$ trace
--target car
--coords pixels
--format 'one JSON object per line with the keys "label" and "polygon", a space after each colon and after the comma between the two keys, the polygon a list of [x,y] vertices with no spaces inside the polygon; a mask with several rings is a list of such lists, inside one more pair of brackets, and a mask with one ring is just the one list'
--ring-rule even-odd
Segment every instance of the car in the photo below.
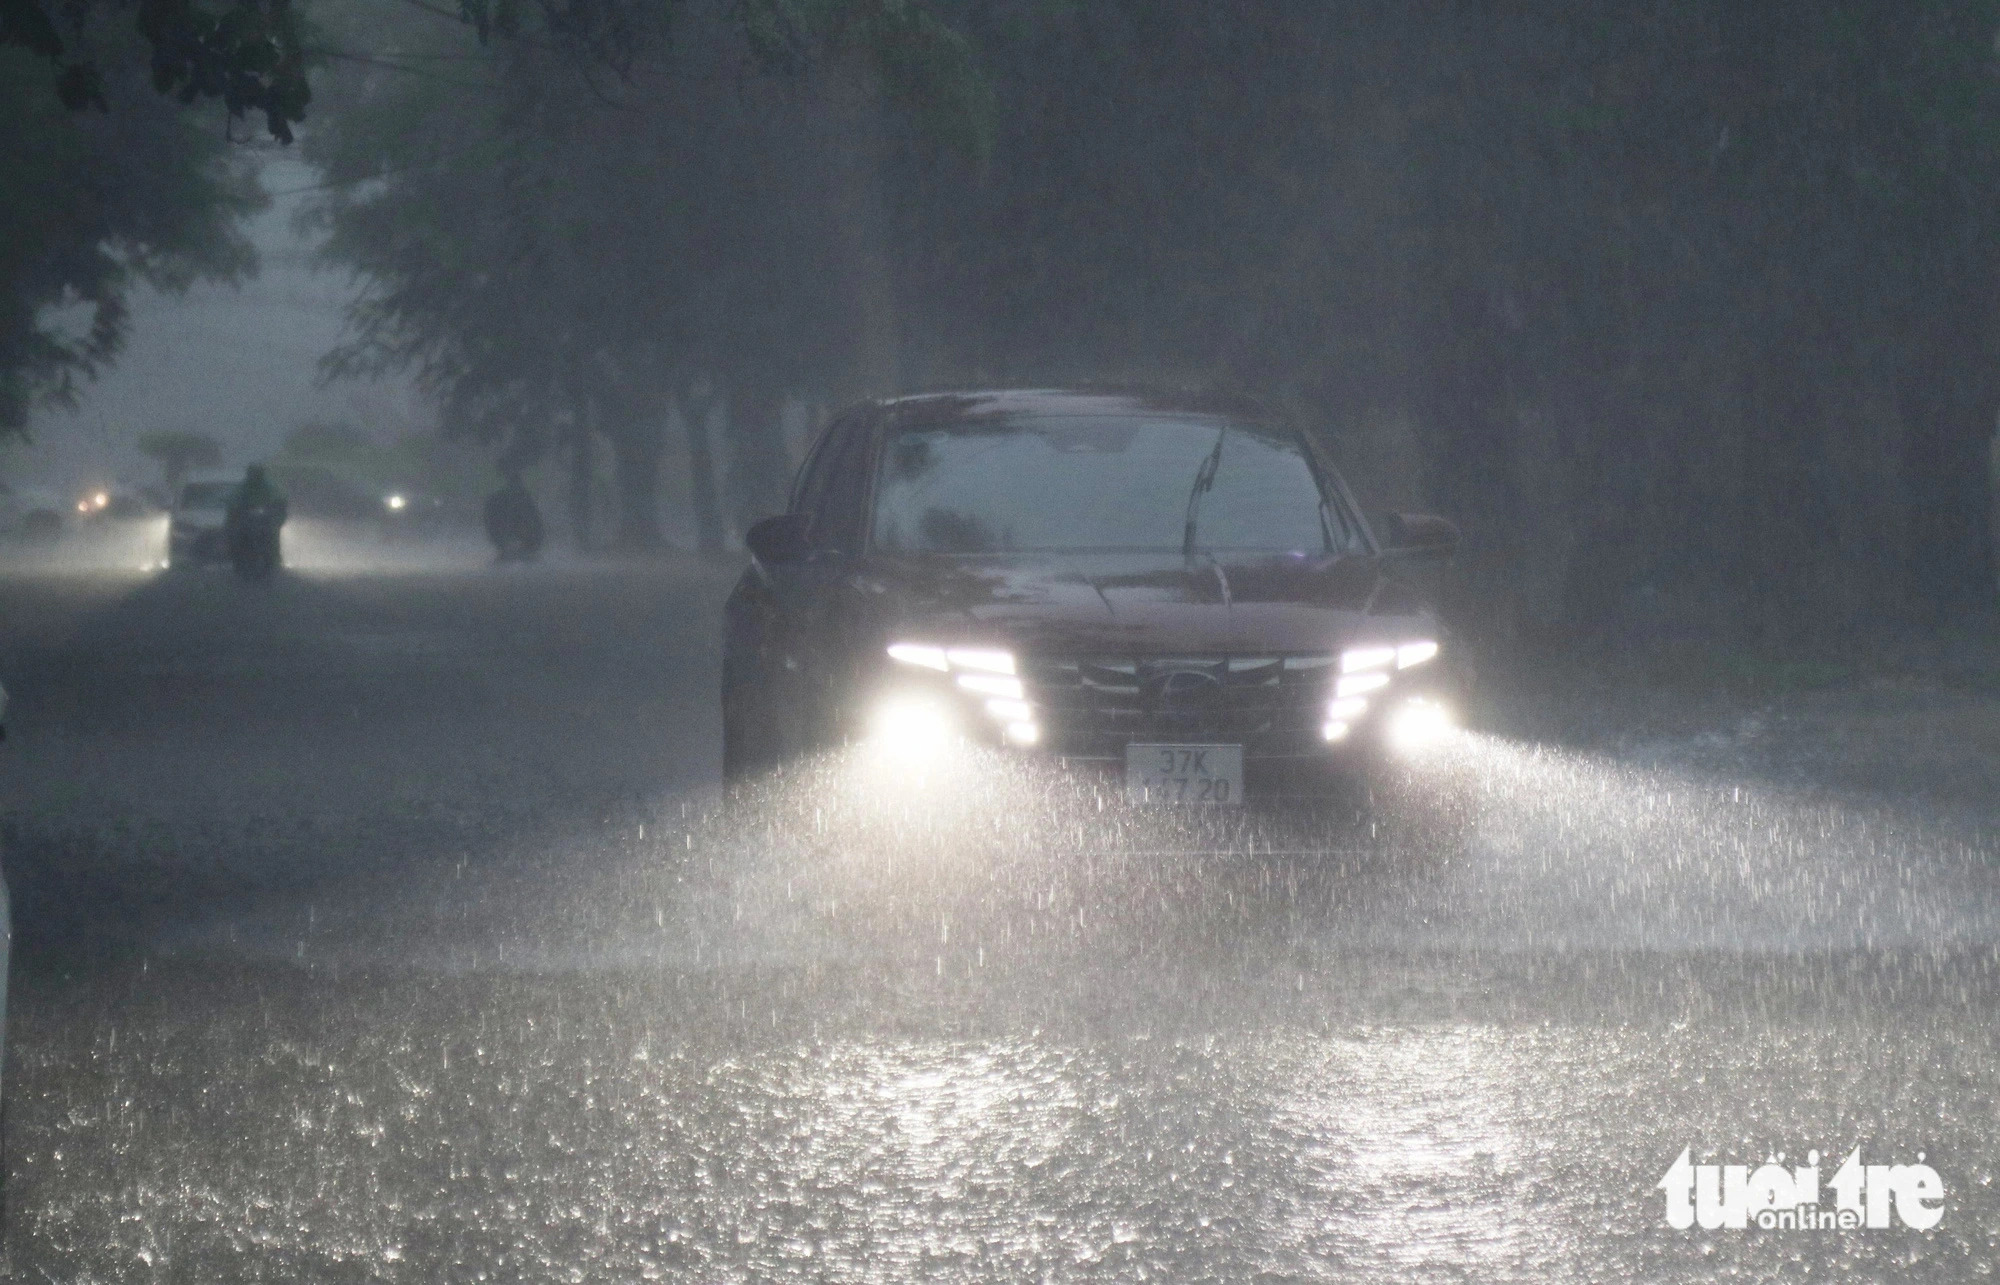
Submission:
{"label": "car", "polygon": [[785,514],[758,522],[745,534],[752,561],[727,600],[722,693],[725,779],[736,783],[794,757],[859,739],[925,745],[964,740],[1110,775],[1138,801],[1239,803],[1247,792],[1310,795],[1359,762],[1436,737],[1450,726],[1464,676],[1412,564],[1451,556],[1457,528],[1435,515],[1393,515],[1378,536],[1316,440],[1248,400],[1205,395],[1085,389],[983,391],[919,395],[869,403],[837,416],[808,453]]}
{"label": "car", "polygon": [[187,567],[228,561],[229,554],[224,529],[229,503],[240,484],[240,477],[204,477],[185,482],[175,500],[169,517],[167,562],[170,567]]}

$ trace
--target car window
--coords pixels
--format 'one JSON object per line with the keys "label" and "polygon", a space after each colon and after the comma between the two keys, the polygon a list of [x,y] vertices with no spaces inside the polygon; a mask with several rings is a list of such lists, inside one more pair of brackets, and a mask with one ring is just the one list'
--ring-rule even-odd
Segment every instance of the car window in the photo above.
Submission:
{"label": "car window", "polygon": [[802,510],[809,515],[813,541],[826,549],[850,552],[860,549],[868,498],[869,452],[873,439],[873,419],[868,417],[858,417],[842,425],[836,435],[831,434],[814,460],[813,471],[802,496]]}
{"label": "car window", "polygon": [[865,417],[858,413],[850,413],[833,421],[822,433],[813,447],[801,472],[792,497],[791,511],[814,516],[818,515],[823,505],[841,455],[848,443],[865,426]]}
{"label": "car window", "polygon": [[1338,497],[1324,494],[1301,443],[1289,431],[1198,414],[1088,417],[1028,416],[914,428],[894,435],[882,455],[872,536],[878,549],[891,552],[959,554],[1031,550],[1249,551],[1317,554],[1353,548],[1355,528],[1347,520],[1328,521]]}

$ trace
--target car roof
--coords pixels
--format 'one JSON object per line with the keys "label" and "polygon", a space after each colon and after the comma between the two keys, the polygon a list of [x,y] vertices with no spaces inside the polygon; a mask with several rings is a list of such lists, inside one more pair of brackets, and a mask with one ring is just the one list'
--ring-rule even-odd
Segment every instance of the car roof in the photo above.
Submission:
{"label": "car roof", "polygon": [[878,404],[898,422],[904,424],[999,416],[1051,416],[1163,414],[1227,415],[1253,419],[1270,419],[1269,412],[1249,397],[1212,391],[1181,391],[1142,387],[1083,387],[1073,388],[989,389],[930,392],[883,399]]}

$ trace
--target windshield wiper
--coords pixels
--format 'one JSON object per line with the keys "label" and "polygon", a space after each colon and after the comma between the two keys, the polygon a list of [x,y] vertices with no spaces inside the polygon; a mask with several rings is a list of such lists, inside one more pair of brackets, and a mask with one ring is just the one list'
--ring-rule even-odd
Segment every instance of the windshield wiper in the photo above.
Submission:
{"label": "windshield wiper", "polygon": [[1217,441],[1198,471],[1189,495],[1184,530],[1183,557],[1192,557],[1195,551],[1199,508],[1201,497],[1212,489],[1219,467],[1222,452],[1228,429],[1226,425],[1218,432]]}

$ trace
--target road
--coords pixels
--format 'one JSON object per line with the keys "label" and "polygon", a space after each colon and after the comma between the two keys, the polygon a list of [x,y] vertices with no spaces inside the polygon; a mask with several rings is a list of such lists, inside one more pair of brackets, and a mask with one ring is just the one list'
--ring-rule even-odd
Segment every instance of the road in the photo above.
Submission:
{"label": "road", "polygon": [[[86,564],[0,571],[0,673],[17,700],[0,776],[18,938],[8,1057],[8,1253],[16,1276],[61,1281],[1133,1280],[1582,1281],[1989,1279],[2000,1260],[2000,830],[1989,813],[1771,781],[1760,775],[1472,735],[1382,782],[1373,806],[1320,815],[1133,816],[1086,784],[983,758],[905,764],[854,754],[796,768],[735,809],[718,808],[718,613],[728,574],[682,563],[486,567],[469,551],[387,556],[308,541],[278,584]],[[1932,1164],[1945,1186],[1944,1217],[1933,1230],[1672,1230],[1656,1184],[1684,1147],[1698,1163],[1745,1163],[1862,1147],[1869,1163]]]}

